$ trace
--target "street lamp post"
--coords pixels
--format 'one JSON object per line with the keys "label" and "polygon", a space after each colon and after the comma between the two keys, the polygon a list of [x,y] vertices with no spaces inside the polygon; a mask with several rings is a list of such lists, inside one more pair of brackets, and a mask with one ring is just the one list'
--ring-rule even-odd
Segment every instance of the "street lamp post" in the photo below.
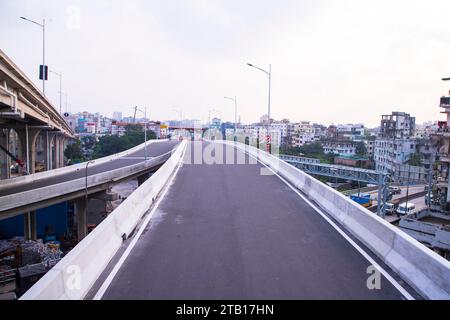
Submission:
{"label": "street lamp post", "polygon": [[86,163],[85,172],[85,206],[86,214],[88,214],[88,168],[89,164],[94,164],[92,163],[96,162],[91,160]]}
{"label": "street lamp post", "polygon": [[271,101],[271,64],[269,64],[269,71],[267,71],[250,63],[247,63],[248,66],[255,68],[265,73],[268,77],[268,118],[266,130],[267,130],[266,141],[266,151],[271,154],[271,144],[269,131],[270,121]]}
{"label": "street lamp post", "polygon": [[[62,74],[54,71],[50,70],[50,72],[58,76],[59,77],[60,87],[59,93],[60,97],[60,114],[62,114],[62,93],[63,95],[62,88]],[[67,102],[67,99],[66,100]]]}
{"label": "street lamp post", "polygon": [[45,53],[45,19],[43,19],[43,23],[42,24],[35,21],[29,19],[25,17],[19,17],[24,20],[32,23],[42,28],[43,32],[43,55],[42,62],[43,60],[42,69],[42,85],[43,95],[45,96]]}
{"label": "street lamp post", "polygon": [[146,113],[147,109],[148,108],[144,107],[144,111],[136,107],[135,110],[142,112],[144,115],[144,145],[145,161],[147,161],[147,118]]}
{"label": "street lamp post", "polygon": [[235,107],[235,115],[234,132],[234,141],[238,140],[237,139],[236,137],[237,125],[237,97],[232,98],[225,96],[224,98],[229,100],[234,101]]}

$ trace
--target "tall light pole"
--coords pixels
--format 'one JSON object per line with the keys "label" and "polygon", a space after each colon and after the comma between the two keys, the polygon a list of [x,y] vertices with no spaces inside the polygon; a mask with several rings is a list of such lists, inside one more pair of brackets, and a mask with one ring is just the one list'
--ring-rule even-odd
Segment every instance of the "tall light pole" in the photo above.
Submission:
{"label": "tall light pole", "polygon": [[144,106],[144,111],[140,109],[137,108],[137,105],[135,108],[135,111],[139,111],[144,114],[144,136],[145,142],[144,140],[144,145],[145,161],[147,161],[147,119],[146,112],[147,108],[145,107]]}
{"label": "tall light pole", "polygon": [[224,98],[229,100],[234,101],[235,107],[235,115],[234,132],[234,141],[238,140],[236,139],[237,123],[237,97],[232,98],[225,96]]}
{"label": "tall light pole", "polygon": [[42,86],[43,94],[45,97],[45,83],[46,79],[45,64],[45,20],[44,18],[42,24],[35,21],[29,19],[25,17],[19,17],[24,20],[32,23],[42,28],[43,34],[43,45],[42,70]]}
{"label": "tall light pole", "polygon": [[268,117],[267,126],[266,147],[266,151],[271,154],[271,144],[269,132],[270,120],[271,100],[271,64],[269,64],[269,71],[267,71],[250,63],[247,63],[248,66],[255,68],[265,73],[268,77],[269,84],[268,89]]}
{"label": "tall light pole", "polygon": [[[59,77],[60,91],[59,89],[60,101],[60,114],[62,114],[62,93],[63,95],[62,88],[62,74],[54,71],[52,70],[48,70],[52,73],[58,76]],[[66,101],[67,103],[67,99],[66,97]]]}
{"label": "tall light pole", "polygon": [[88,168],[89,164],[92,164],[96,161],[91,160],[86,163],[85,170],[85,206],[86,214],[88,214]]}

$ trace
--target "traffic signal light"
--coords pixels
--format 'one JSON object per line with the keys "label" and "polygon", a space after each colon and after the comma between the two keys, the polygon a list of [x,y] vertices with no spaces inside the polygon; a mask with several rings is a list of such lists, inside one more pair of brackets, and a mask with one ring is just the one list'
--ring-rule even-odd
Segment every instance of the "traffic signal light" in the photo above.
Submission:
{"label": "traffic signal light", "polygon": [[39,70],[39,79],[42,80],[48,80],[48,66],[44,65],[46,66],[40,65]]}

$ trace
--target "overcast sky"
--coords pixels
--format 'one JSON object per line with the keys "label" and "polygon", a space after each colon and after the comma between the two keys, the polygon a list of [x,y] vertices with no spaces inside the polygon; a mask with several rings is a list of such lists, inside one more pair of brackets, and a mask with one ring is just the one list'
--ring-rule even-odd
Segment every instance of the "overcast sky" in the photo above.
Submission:
{"label": "overcast sky", "polygon": [[[272,63],[272,116],[277,119],[287,118],[293,121],[308,120],[325,124],[356,123],[362,122],[369,126],[378,126],[381,115],[395,110],[408,112],[417,117],[417,122],[442,119],[438,105],[439,97],[447,93],[450,86],[439,79],[450,74],[450,0],[405,1],[318,0],[142,0],[113,1],[109,0],[74,1],[48,0],[0,0],[0,47],[41,88],[37,72],[42,59],[41,31],[38,27],[18,18],[22,16],[35,20],[47,19],[47,63],[51,69],[63,73],[63,90],[68,92],[70,111],[89,111],[111,116],[113,111],[122,111],[125,115],[132,114],[132,106],[147,107],[151,119],[174,119],[179,117],[173,108],[182,108],[184,117],[207,121],[209,108],[220,110],[224,120],[234,120],[233,102],[223,99],[225,95],[238,97],[238,112],[244,122],[254,122],[267,111],[267,79],[262,72],[246,66],[247,61],[266,69]],[[59,105],[59,80],[51,73],[46,93],[55,105]]]}

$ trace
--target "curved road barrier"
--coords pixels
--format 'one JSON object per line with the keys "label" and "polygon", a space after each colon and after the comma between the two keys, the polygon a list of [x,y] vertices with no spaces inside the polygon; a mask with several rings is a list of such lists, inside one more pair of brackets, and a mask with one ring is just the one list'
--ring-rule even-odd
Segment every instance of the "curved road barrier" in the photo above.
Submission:
{"label": "curved road barrier", "polygon": [[414,239],[399,229],[325,184],[280,159],[254,147],[229,141],[216,141],[216,142],[234,146],[254,157],[273,170],[301,191],[310,199],[316,203],[350,232],[354,236],[363,243],[406,282],[427,299],[450,299],[450,262]]}
{"label": "curved road barrier", "polygon": [[165,164],[137,189],[99,225],[31,288],[21,298],[22,300],[39,299],[83,299],[109,262],[121,246],[124,239],[128,238],[140,220],[148,210],[181,161],[186,147],[186,141],[182,141]]}

